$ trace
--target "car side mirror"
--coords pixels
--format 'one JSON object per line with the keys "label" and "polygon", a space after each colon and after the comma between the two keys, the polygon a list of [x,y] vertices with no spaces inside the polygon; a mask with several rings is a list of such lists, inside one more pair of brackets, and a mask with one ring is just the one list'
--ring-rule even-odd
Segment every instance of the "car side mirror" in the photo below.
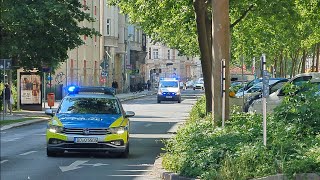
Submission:
{"label": "car side mirror", "polygon": [[50,116],[54,116],[54,111],[51,109],[46,109],[45,112],[45,114]]}
{"label": "car side mirror", "polygon": [[132,111],[126,111],[125,113],[125,117],[130,117],[135,116],[135,113]]}

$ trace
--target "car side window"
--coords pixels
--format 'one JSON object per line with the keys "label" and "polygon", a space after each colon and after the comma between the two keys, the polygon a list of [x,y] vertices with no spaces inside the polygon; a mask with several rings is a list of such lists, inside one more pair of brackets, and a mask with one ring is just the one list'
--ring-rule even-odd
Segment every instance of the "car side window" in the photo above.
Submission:
{"label": "car side window", "polygon": [[[292,84],[299,87],[303,85],[305,83],[311,80],[312,78],[312,76],[301,76],[303,77],[299,77],[293,80],[292,80],[291,84]],[[284,88],[280,88],[282,89],[280,90],[278,96],[282,96],[286,95],[284,91]]]}
{"label": "car side window", "polygon": [[280,82],[271,87],[270,92],[271,93],[275,92],[276,91],[282,87],[286,82]]}

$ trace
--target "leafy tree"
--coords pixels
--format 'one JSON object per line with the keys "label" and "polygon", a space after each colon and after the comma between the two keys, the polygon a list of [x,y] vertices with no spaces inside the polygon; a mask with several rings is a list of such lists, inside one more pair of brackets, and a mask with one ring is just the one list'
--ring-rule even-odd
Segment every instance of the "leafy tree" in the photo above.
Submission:
{"label": "leafy tree", "polygon": [[0,6],[1,10],[0,27],[0,32],[1,36],[0,43],[0,53],[1,58],[13,58],[13,65],[27,69],[38,68],[40,71],[42,66],[46,66],[56,68],[59,64],[67,59],[67,51],[83,44],[83,42],[80,35],[92,36],[94,34],[98,35],[99,33],[93,29],[85,27],[80,27],[78,23],[85,21],[93,22],[95,20],[81,8],[86,8],[77,0],[14,0],[3,0]]}

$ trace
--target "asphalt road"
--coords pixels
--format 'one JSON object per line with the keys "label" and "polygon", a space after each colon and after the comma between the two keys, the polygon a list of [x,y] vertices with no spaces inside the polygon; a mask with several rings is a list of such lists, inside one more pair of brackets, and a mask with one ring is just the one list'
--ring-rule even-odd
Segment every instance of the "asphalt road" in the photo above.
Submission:
{"label": "asphalt road", "polygon": [[87,179],[98,180],[137,179],[157,179],[158,175],[152,174],[152,170],[154,161],[162,152],[163,145],[162,140],[171,137],[176,130],[178,124],[182,123],[188,115],[188,113],[196,100],[195,94],[201,95],[202,91],[187,90],[183,92],[183,101],[179,104],[176,102],[161,102],[161,104],[157,104],[156,99],[156,95],[123,102],[124,109],[134,111],[137,115],[131,118],[130,141],[130,155],[128,159],[122,159],[103,154],[79,153],[66,153],[62,156],[58,157],[46,157],[45,134],[46,122],[43,122],[6,130],[1,132],[1,180],[68,180],[72,179],[83,180],[89,180]]}

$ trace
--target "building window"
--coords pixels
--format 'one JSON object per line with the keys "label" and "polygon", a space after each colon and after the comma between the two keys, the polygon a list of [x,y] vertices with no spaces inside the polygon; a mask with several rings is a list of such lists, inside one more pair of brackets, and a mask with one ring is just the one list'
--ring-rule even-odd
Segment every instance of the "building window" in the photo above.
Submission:
{"label": "building window", "polygon": [[158,52],[159,54],[158,49],[153,49],[153,58],[155,59],[159,59]]}
{"label": "building window", "polygon": [[168,50],[168,59],[170,59],[170,50]]}
{"label": "building window", "polygon": [[149,59],[151,59],[151,48],[149,46]]}
{"label": "building window", "polygon": [[111,35],[111,19],[107,19],[106,22],[106,35],[109,36]]}

